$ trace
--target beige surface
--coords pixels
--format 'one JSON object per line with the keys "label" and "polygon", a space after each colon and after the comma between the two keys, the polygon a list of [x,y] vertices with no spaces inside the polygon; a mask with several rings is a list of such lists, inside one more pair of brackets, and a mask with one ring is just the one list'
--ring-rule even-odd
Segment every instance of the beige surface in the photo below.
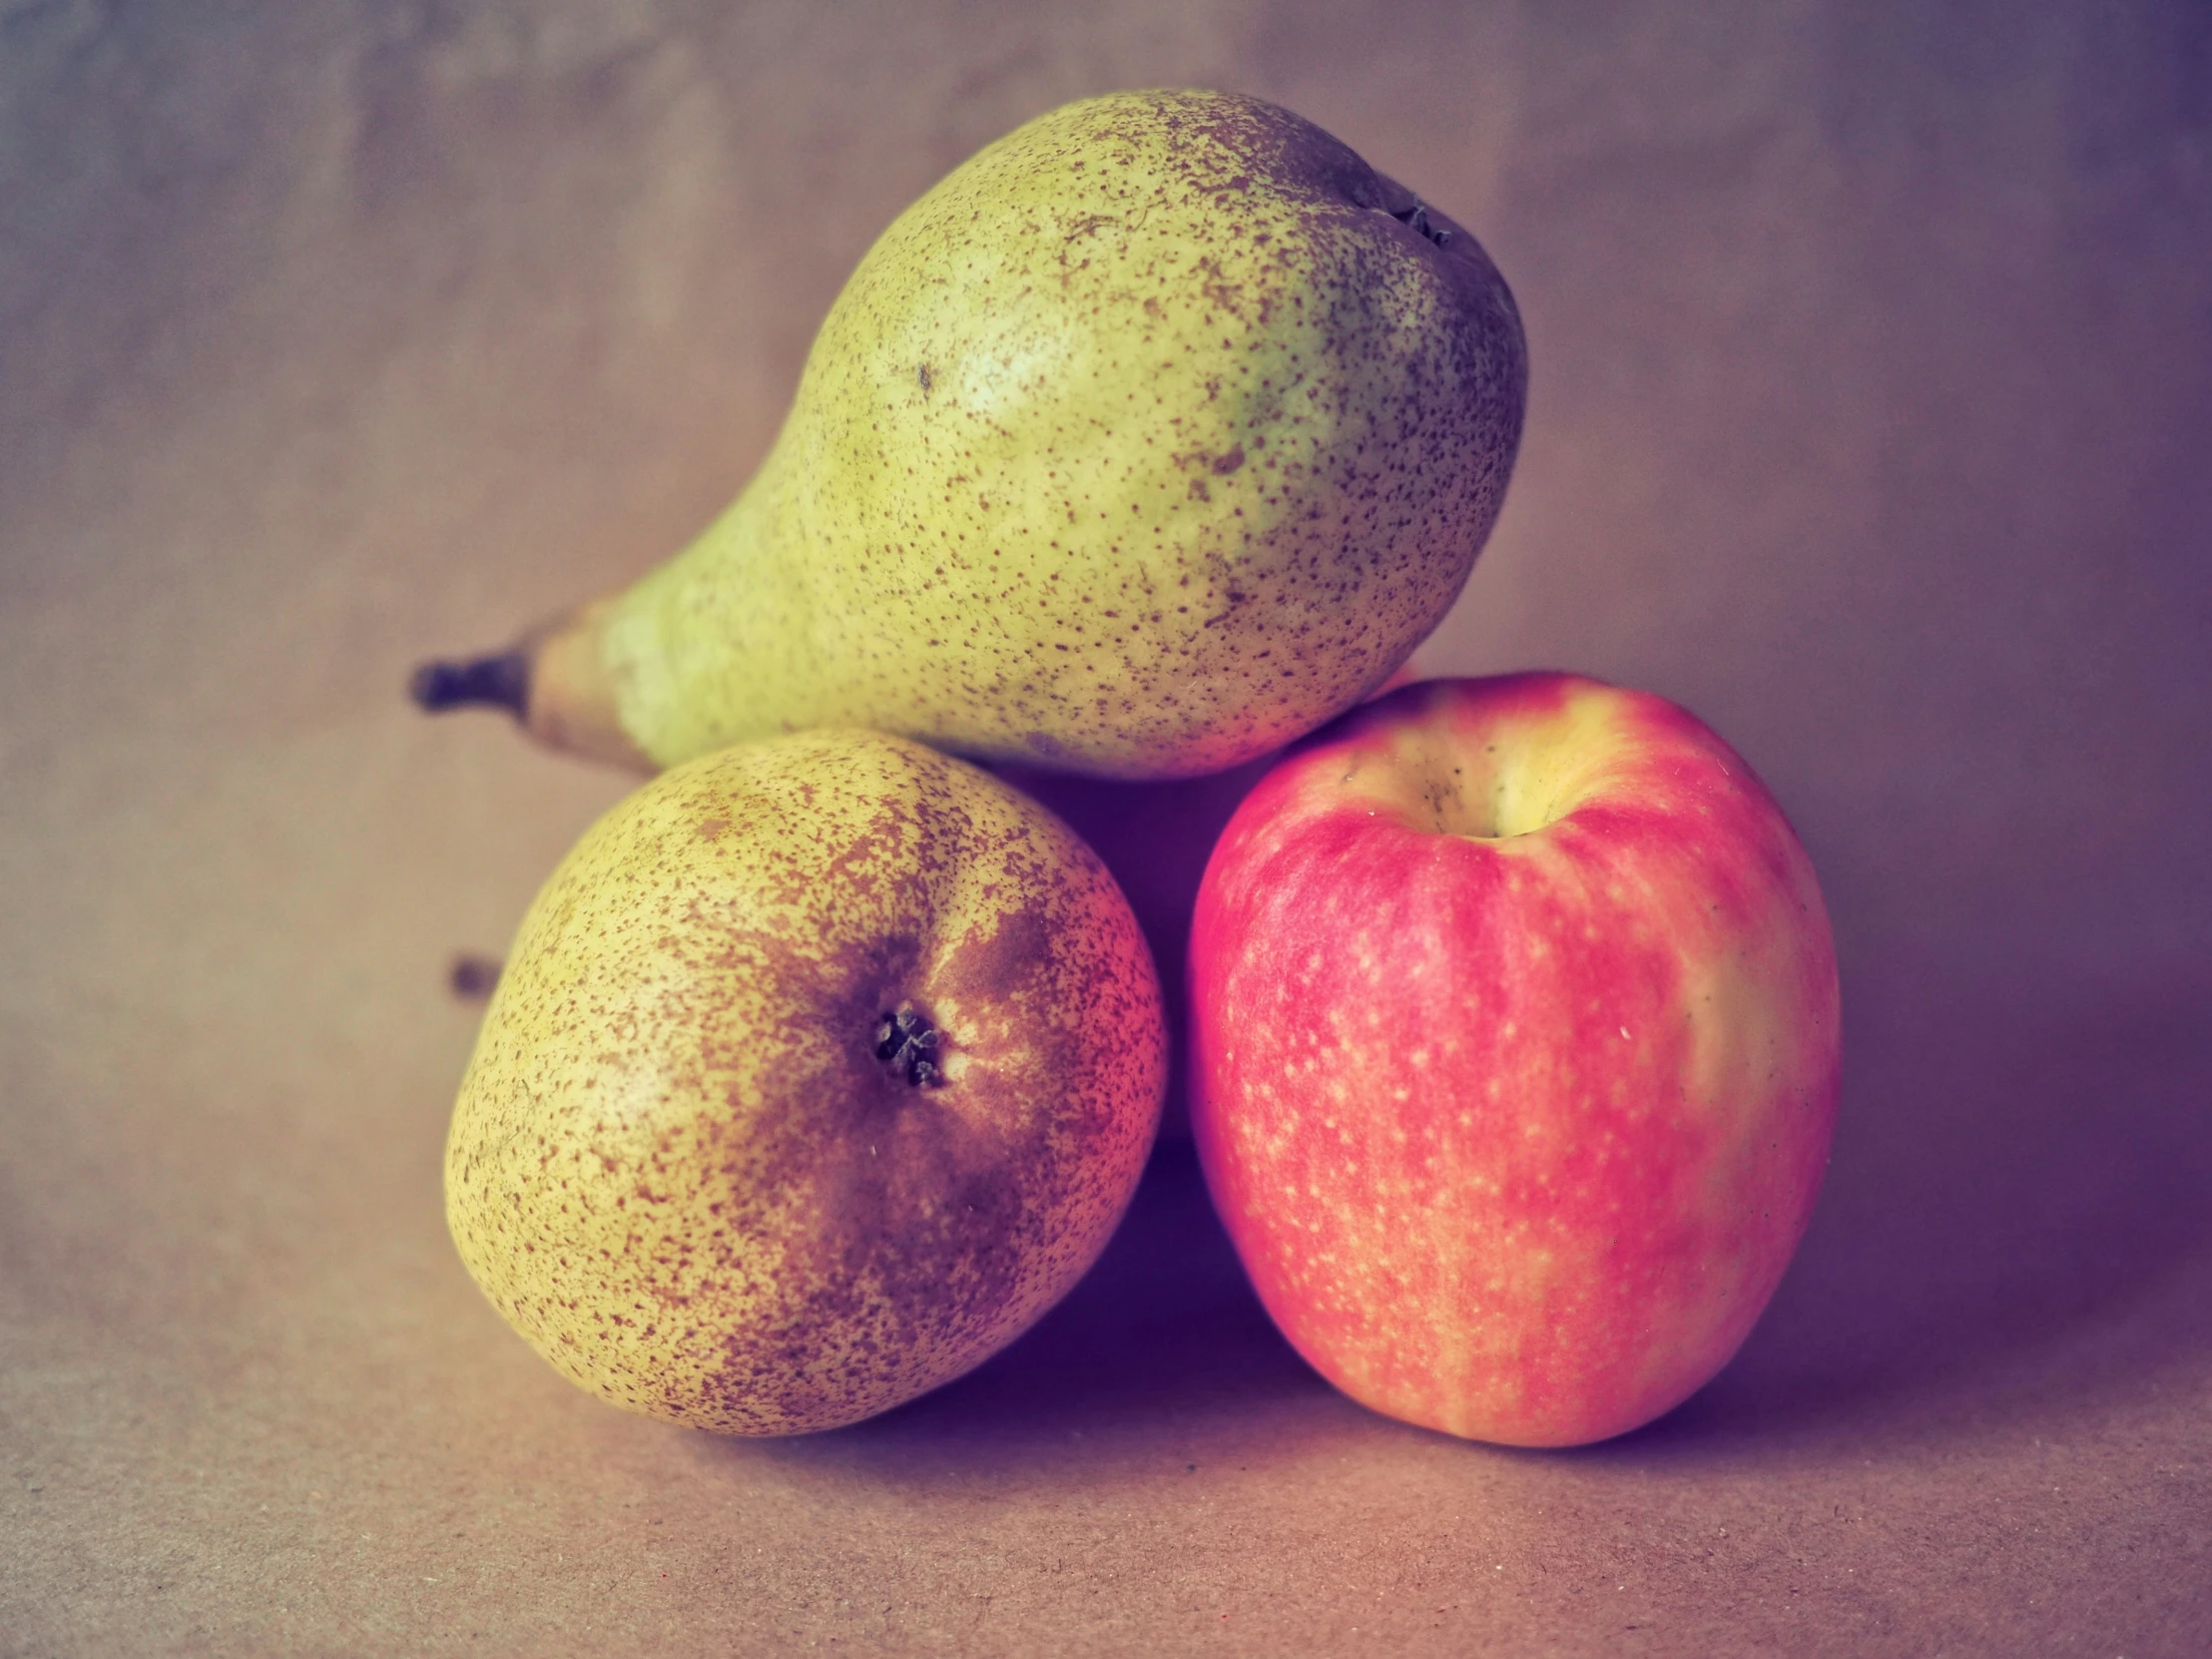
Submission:
{"label": "beige surface", "polygon": [[[2194,6],[1931,10],[1870,27],[1842,4],[1649,9],[1119,3],[1040,20],[1017,7],[4,3],[0,25],[0,1653],[658,1651],[2199,1654],[2212,1650],[2212,43]],[[885,1420],[806,1442],[723,1443],[626,1417],[570,1388],[508,1333],[461,1273],[439,1219],[439,1139],[474,1017],[443,985],[453,950],[499,950],[536,883],[619,782],[527,751],[493,720],[413,718],[398,687],[418,654],[481,645],[656,558],[731,493],[769,438],[815,322],[859,251],[896,209],[981,141],[1078,92],[1168,80],[1230,85],[1291,103],[1476,228],[1521,298],[1536,372],[1529,435],[1505,517],[1430,667],[1576,666],[1683,699],[1750,755],[1794,815],[1827,881],[1844,955],[1850,1078],[1831,1184],[1797,1269],[1736,1366],[1661,1425],[1578,1454],[1506,1454],[1397,1427],[1334,1397],[1261,1323],[1182,1160],[1164,1162],[1102,1269],[1047,1325],[981,1374]]]}

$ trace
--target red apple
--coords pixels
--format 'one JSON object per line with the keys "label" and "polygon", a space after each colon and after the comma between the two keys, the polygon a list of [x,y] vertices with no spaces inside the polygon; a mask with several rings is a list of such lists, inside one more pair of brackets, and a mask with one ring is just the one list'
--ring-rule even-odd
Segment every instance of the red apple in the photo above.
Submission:
{"label": "red apple", "polygon": [[1739,756],[1699,721],[1664,699],[1558,673],[1412,685],[1356,711],[1295,748],[1247,795],[1210,859],[1196,904],[1189,969],[1193,1130],[1216,1204],[1264,1304],[1290,1341],[1333,1383],[1381,1412],[1463,1436],[1527,1446],[1583,1443],[1623,1432],[1662,1414],[1708,1381],[1737,1350],[1774,1292],[1806,1226],[1832,1141],[1840,1062],[1839,991],[1830,925],[1810,861],[1774,800]]}

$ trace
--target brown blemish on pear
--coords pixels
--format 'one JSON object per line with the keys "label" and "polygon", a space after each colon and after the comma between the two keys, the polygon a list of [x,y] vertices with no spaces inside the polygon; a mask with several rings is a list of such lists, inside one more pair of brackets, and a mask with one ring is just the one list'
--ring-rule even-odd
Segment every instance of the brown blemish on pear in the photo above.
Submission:
{"label": "brown blemish on pear", "polygon": [[[531,907],[487,1015],[447,1145],[448,1215],[461,1256],[495,1305],[562,1372],[610,1400],[681,1422],[731,1432],[790,1433],[855,1420],[950,1380],[1019,1334],[1088,1267],[1126,1204],[1153,1134],[1165,1081],[1165,1032],[1157,979],[1128,906],[1094,853],[1047,813],[974,769],[895,738],[828,731],[728,751],[665,774],[620,805],[586,836]],[[878,1054],[886,1012],[926,1019],[939,1076],[925,1087]]]}

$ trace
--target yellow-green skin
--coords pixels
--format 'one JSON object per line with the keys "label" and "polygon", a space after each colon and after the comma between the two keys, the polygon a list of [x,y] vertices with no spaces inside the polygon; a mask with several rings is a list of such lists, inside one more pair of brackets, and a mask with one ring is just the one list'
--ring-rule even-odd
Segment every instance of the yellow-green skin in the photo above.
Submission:
{"label": "yellow-green skin", "polygon": [[[663,774],[617,806],[576,845],[529,910],[487,1013],[456,1107],[445,1160],[448,1224],[468,1271],[515,1328],[571,1380],[617,1404],[726,1433],[782,1434],[833,1427],[888,1408],[966,1372],[1019,1334],[1082,1276],[1125,1211],[1155,1132],[1165,1081],[1166,1034],[1157,977],[1136,923],[1112,878],[1083,842],[1042,809],[976,769],[906,741],[848,730],[744,745]],[[905,1009],[935,1027],[935,1085],[878,1051],[884,1015]]]}
{"label": "yellow-green skin", "polygon": [[600,646],[621,726],[649,760],[665,766],[734,741],[831,723],[895,730],[971,756],[1128,778],[1202,775],[1258,757],[1353,705],[1392,674],[1452,604],[1498,511],[1520,430],[1526,379],[1524,338],[1508,289],[1473,239],[1314,125],[1261,100],[1204,92],[1147,92],[1083,100],[1036,119],[965,163],[900,217],[864,258],[820,330],[787,422],[755,480],[698,542],[615,601]]}

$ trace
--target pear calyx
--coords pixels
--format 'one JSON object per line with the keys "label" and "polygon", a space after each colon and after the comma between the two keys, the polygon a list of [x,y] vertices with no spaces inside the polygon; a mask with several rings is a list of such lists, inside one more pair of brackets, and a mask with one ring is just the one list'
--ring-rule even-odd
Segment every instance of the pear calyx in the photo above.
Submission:
{"label": "pear calyx", "polygon": [[945,1081],[938,1058],[939,1034],[930,1019],[909,1005],[885,1013],[879,1022],[874,1053],[917,1090],[938,1087]]}

